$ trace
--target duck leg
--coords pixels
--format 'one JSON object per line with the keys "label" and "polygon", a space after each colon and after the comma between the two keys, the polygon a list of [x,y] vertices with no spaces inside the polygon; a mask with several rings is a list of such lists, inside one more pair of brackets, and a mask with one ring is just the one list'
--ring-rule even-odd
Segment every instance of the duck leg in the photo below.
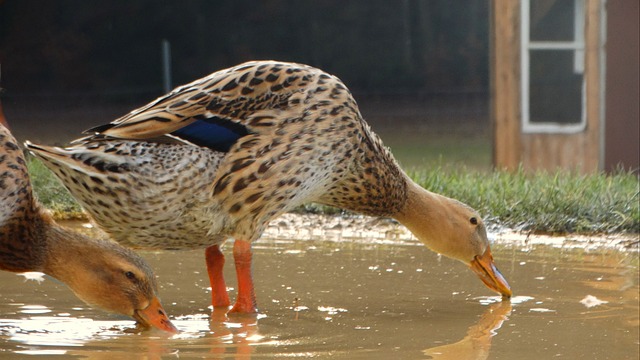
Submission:
{"label": "duck leg", "polygon": [[223,274],[223,270],[225,259],[219,245],[212,245],[214,246],[207,247],[205,251],[207,267],[212,291],[212,304],[214,308],[221,307],[228,307],[230,303]]}
{"label": "duck leg", "polygon": [[252,253],[251,250],[251,243],[243,240],[235,239],[233,253],[234,257],[238,284],[238,292],[236,302],[232,309],[229,311],[232,313],[257,313],[255,296],[251,270]]}

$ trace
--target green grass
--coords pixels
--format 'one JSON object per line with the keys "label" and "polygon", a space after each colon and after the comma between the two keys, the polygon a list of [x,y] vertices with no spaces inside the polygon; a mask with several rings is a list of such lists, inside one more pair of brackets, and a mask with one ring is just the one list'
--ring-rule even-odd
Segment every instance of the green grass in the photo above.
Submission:
{"label": "green grass", "polygon": [[502,171],[481,171],[437,167],[430,170],[415,170],[409,174],[421,185],[430,190],[462,201],[477,209],[491,223],[519,230],[549,233],[640,233],[639,181],[637,174],[621,171],[611,175],[601,173],[585,175],[569,171],[528,173],[521,169],[513,173]]}
{"label": "green grass", "polygon": [[37,197],[43,203],[45,207],[52,211],[54,215],[58,219],[85,218],[81,208],[67,190],[62,185],[52,172],[47,168],[38,160],[30,156],[26,159],[33,187]]}
{"label": "green grass", "polygon": [[[639,182],[636,174],[622,171],[609,175],[600,173],[587,175],[566,171],[551,173],[541,172],[530,174],[522,170],[512,173],[499,171],[476,170],[463,167],[449,167],[435,165],[428,168],[423,167],[410,171],[410,175],[421,185],[430,190],[462,201],[475,208],[492,224],[525,231],[552,233],[640,233]],[[58,217],[70,218],[82,216],[81,209],[52,173],[37,160],[29,159],[29,167],[34,187],[41,202]],[[334,213],[338,210],[311,204],[297,211]]]}

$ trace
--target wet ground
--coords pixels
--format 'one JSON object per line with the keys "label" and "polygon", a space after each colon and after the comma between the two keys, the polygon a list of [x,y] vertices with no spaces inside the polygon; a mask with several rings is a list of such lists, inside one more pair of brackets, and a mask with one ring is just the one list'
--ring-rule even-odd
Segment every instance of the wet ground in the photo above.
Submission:
{"label": "wet ground", "polygon": [[[254,274],[260,311],[259,317],[230,317],[210,311],[208,283],[202,251],[141,253],[153,265],[160,280],[162,303],[182,333],[170,337],[158,331],[131,333],[134,321],[92,309],[73,296],[65,286],[46,276],[41,283],[8,272],[0,272],[0,359],[39,357],[110,359],[115,358],[149,359],[170,358],[263,358],[402,359],[639,359],[639,344],[638,249],[632,238],[551,238],[504,235],[496,237],[493,252],[498,265],[514,289],[515,297],[509,302],[501,302],[461,263],[444,258],[426,249],[395,223],[383,220],[289,215],[273,223],[254,248]],[[235,285],[234,267],[227,265],[226,274],[230,288]]]}

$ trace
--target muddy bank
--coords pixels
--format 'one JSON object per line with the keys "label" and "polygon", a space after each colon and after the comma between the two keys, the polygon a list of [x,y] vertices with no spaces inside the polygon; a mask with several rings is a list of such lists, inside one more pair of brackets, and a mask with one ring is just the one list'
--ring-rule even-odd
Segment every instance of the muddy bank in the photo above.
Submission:
{"label": "muddy bank", "polygon": [[[265,239],[285,239],[308,240],[341,241],[361,242],[383,244],[420,244],[418,240],[403,226],[393,219],[369,217],[358,215],[336,215],[302,214],[287,213],[270,222],[262,236]],[[557,247],[592,249],[606,248],[624,251],[640,251],[640,234],[609,234],[587,235],[576,234],[554,235],[544,235],[520,232],[495,227],[489,230],[489,237],[493,243],[527,248],[537,245],[545,245]],[[61,222],[68,226],[93,230],[97,230],[85,220],[70,220]]]}

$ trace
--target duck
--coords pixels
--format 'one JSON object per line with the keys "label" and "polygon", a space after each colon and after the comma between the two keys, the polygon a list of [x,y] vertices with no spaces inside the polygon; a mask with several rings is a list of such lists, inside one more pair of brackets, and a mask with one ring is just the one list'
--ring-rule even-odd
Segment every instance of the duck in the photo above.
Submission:
{"label": "duck", "polygon": [[[365,121],[351,92],[339,78],[309,65],[270,60],[247,62],[221,70],[182,86],[111,122],[86,130],[85,135],[64,148],[26,143],[27,148],[58,176],[62,182],[101,228],[126,247],[152,249],[204,249],[213,307],[229,309],[229,313],[258,313],[252,276],[252,244],[259,239],[269,221],[305,203],[314,202],[366,215],[393,218],[409,229],[419,241],[435,252],[465,263],[488,288],[508,299],[512,294],[511,287],[495,265],[484,223],[478,212],[461,202],[422,188],[401,169],[391,152]],[[220,248],[229,240],[233,240],[233,256],[238,286],[235,303],[231,307],[223,273],[225,257]]]}
{"label": "duck", "polygon": [[[112,241],[94,239],[61,226],[56,223],[50,214],[34,196],[23,152],[9,130],[0,123],[0,270],[17,273],[42,272],[66,284],[84,302],[102,309],[134,318],[142,328],[155,328],[175,334],[178,330],[170,321],[157,296],[157,283],[153,270],[144,259],[131,250],[123,247]],[[5,119],[1,112],[0,118]]]}

